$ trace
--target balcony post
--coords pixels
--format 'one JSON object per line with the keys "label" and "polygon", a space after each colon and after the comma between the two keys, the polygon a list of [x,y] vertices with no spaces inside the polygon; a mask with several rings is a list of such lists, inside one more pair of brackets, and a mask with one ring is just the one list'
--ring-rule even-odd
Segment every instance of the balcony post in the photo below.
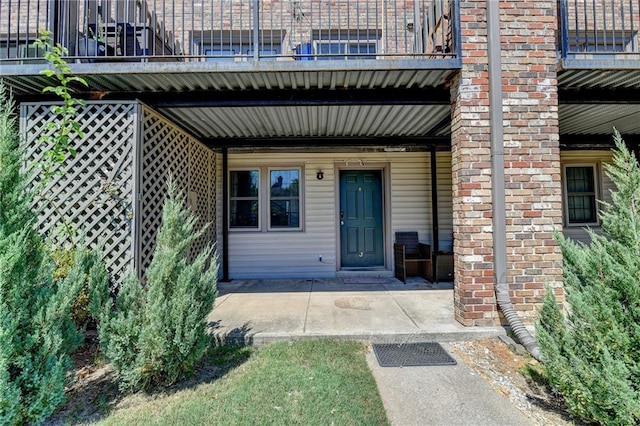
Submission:
{"label": "balcony post", "polygon": [[259,19],[260,19],[259,12],[259,0],[253,0],[253,23],[254,21],[253,30],[253,57],[254,61],[259,61],[259,30],[260,26]]}
{"label": "balcony post", "polygon": [[568,49],[569,38],[568,29],[568,14],[566,0],[559,0],[560,25],[561,25],[560,31],[561,33],[560,41],[561,45],[561,58],[566,60]]}

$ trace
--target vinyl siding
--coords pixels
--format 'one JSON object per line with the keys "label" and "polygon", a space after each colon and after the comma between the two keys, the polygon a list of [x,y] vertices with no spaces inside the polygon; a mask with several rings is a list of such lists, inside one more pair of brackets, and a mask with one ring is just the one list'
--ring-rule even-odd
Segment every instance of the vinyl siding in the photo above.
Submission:
{"label": "vinyl siding", "polygon": [[[336,206],[339,201],[337,179],[339,170],[344,168],[363,169],[387,167],[387,174],[383,174],[383,192],[391,191],[384,200],[386,228],[385,238],[386,258],[385,263],[388,270],[392,269],[391,247],[393,232],[407,230],[418,231],[420,239],[426,242],[432,242],[430,153],[362,153],[358,154],[306,153],[233,153],[229,154],[229,169],[267,166],[272,167],[303,167],[303,231],[229,231],[229,277],[236,279],[265,278],[310,278],[335,277],[339,264],[338,217],[339,213]],[[451,192],[451,154],[438,154],[437,160],[441,248],[450,247],[452,219]],[[219,227],[218,241],[222,242],[222,169],[221,156],[218,156],[218,179],[217,194]],[[317,180],[316,174],[318,170],[324,171],[324,180]],[[320,254],[324,257],[322,263],[317,259]]]}
{"label": "vinyl siding", "polygon": [[[610,191],[616,188],[612,181],[605,175],[603,165],[610,162],[613,155],[612,151],[606,150],[585,150],[583,151],[565,151],[561,152],[560,157],[562,166],[573,164],[597,164],[597,170],[598,198],[607,202],[611,202],[611,198]],[[588,234],[583,226],[568,226],[564,222],[563,231],[564,236],[582,242],[589,243],[590,241]],[[592,226],[591,229],[598,233],[602,230],[599,226]],[[565,202],[563,193],[563,206]]]}

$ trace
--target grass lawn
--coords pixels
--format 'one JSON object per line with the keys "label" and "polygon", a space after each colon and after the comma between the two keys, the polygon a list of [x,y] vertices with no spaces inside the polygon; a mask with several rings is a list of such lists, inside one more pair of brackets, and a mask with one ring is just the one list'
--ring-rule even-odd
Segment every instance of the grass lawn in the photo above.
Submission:
{"label": "grass lawn", "polygon": [[[218,425],[255,424],[354,425],[383,425],[388,423],[381,399],[375,381],[366,363],[366,347],[361,343],[322,340],[272,344],[255,349],[246,361],[218,379],[151,400],[127,409],[116,409],[103,420],[103,424],[158,424],[187,425],[214,424]],[[224,357],[234,356],[226,348],[213,355],[225,363]]]}

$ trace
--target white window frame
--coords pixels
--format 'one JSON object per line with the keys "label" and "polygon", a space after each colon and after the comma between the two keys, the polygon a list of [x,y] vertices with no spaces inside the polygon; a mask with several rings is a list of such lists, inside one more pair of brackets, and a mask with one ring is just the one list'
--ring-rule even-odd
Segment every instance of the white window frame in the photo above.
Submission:
{"label": "white window frame", "polygon": [[[299,164],[291,165],[293,164],[273,165],[265,166],[257,166],[249,165],[241,167],[230,167],[228,173],[229,177],[228,222],[228,226],[229,232],[304,232],[305,214],[305,205],[304,201],[305,197],[305,171],[303,166]],[[272,170],[294,170],[298,171],[299,177],[299,191],[298,195],[299,211],[299,218],[298,227],[271,226],[271,185],[270,178]],[[238,171],[258,171],[258,227],[231,227],[231,174]]]}
{"label": "white window frame", "polygon": [[[263,191],[262,184],[262,173],[260,167],[240,167],[238,168],[230,169],[228,173],[228,186],[229,184],[228,193],[228,229],[233,232],[260,232],[262,228],[262,217],[261,212],[262,208],[262,195]],[[232,212],[232,200],[252,200],[256,197],[233,197],[231,194],[231,185],[232,183],[231,176],[233,172],[251,172],[256,170],[258,173],[258,194],[257,198],[258,206],[258,214],[257,218],[258,222],[257,227],[239,226],[232,226],[231,224],[232,218],[231,216]]]}
{"label": "white window frame", "polygon": [[[590,163],[569,163],[563,164],[562,169],[563,202],[564,222],[566,227],[600,226],[599,213],[599,203],[601,191],[600,163],[596,162],[592,162]],[[595,222],[571,222],[569,216],[569,198],[570,196],[567,185],[567,168],[586,168],[590,166],[593,170],[594,190],[593,195],[594,199],[595,217]]]}

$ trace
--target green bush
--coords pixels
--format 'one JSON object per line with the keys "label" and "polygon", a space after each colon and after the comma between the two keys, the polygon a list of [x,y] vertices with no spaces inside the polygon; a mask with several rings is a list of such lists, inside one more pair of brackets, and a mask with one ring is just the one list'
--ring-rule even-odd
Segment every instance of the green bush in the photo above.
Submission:
{"label": "green bush", "polygon": [[566,319],[562,314],[552,290],[548,288],[537,329],[539,341],[549,382],[564,398],[570,412],[582,420],[604,424],[640,424],[640,168],[616,131],[616,147],[612,164],[606,166],[606,172],[618,189],[612,193],[612,204],[603,203],[601,215],[602,235],[589,231],[592,241],[588,246],[557,235],[564,259],[564,281],[568,305]]}
{"label": "green bush", "polygon": [[[53,279],[54,268],[49,249],[35,231],[36,218],[31,208],[31,201],[26,178],[20,171],[22,160],[13,111],[13,102],[7,97],[4,87],[0,86],[0,424],[16,424],[41,423],[64,399],[64,387],[67,370],[71,364],[69,355],[81,343],[82,337],[77,330],[70,314],[71,307],[89,270],[96,267],[96,256],[86,250],[78,250],[72,265],[65,279]],[[100,275],[95,269],[94,276]]]}
{"label": "green bush", "polygon": [[212,246],[207,247],[193,262],[189,262],[189,250],[193,242],[203,234],[205,229],[195,231],[196,220],[183,205],[171,181],[164,206],[161,226],[153,259],[146,273],[147,279],[144,286],[137,278],[132,276],[124,282],[113,304],[109,299],[104,303],[108,291],[106,287],[94,288],[94,309],[103,303],[98,329],[103,350],[119,376],[122,388],[129,390],[146,389],[154,385],[167,385],[192,372],[196,362],[200,359],[207,347],[210,339],[206,332],[206,318],[212,308],[217,292],[217,263],[212,257]]}

